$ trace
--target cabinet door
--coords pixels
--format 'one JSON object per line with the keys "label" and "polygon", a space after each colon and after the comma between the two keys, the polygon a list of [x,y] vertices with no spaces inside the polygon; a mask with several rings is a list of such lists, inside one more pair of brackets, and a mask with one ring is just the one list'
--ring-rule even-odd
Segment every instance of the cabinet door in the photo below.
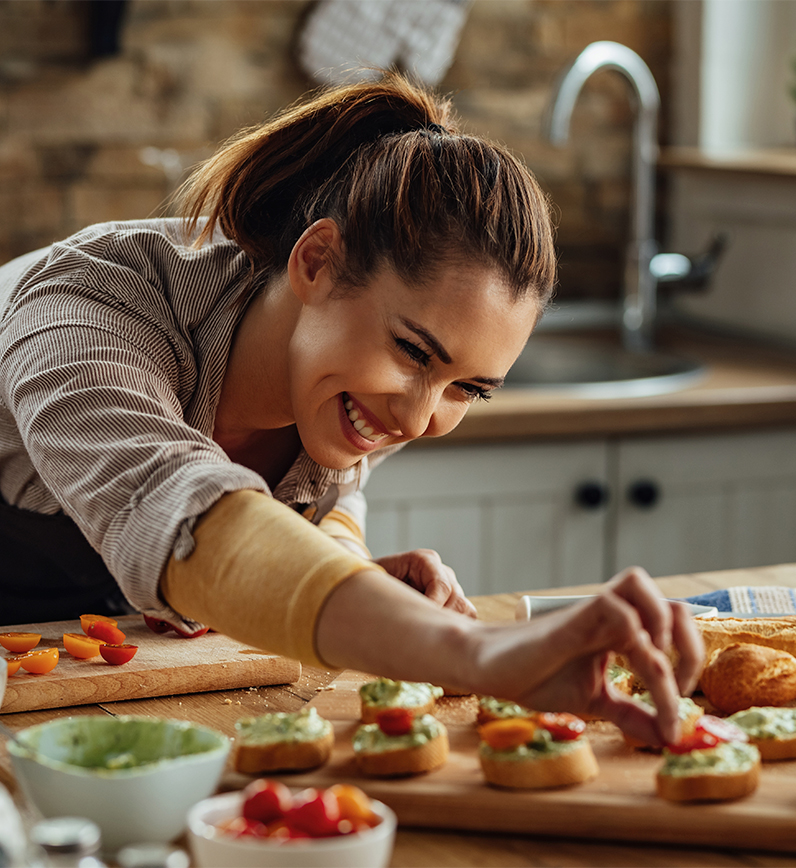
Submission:
{"label": "cabinet door", "polygon": [[[615,568],[639,563],[656,576],[678,573],[747,567],[796,561],[796,430],[780,430],[750,433],[620,441],[618,448],[618,490]],[[631,501],[631,488],[640,482],[651,482],[653,488],[640,492],[648,497],[657,490],[657,500],[643,507]]]}
{"label": "cabinet door", "polygon": [[584,482],[606,483],[606,446],[601,442],[581,444],[502,445],[423,448],[409,448],[389,459],[374,471],[365,491],[369,505],[367,539],[374,557],[417,548],[434,548],[455,571],[466,593],[470,595],[534,589],[601,581],[604,574],[605,507],[585,508],[576,503],[575,490]]}

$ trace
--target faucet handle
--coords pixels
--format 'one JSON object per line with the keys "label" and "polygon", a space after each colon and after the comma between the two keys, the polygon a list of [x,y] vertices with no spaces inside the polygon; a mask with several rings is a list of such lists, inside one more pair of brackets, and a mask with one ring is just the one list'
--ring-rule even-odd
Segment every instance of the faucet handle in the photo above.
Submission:
{"label": "faucet handle", "polygon": [[658,253],[650,261],[650,270],[659,285],[664,284],[669,291],[702,291],[708,287],[729,242],[727,233],[719,232],[714,235],[706,250],[699,254],[688,256],[676,253]]}

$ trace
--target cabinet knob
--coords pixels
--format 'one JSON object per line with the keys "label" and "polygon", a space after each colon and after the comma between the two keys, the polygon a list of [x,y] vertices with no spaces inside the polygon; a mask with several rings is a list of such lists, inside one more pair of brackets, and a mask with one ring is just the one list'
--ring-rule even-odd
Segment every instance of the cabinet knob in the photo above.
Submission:
{"label": "cabinet knob", "polygon": [[647,479],[643,479],[635,482],[628,487],[628,499],[635,505],[641,508],[652,508],[657,504],[661,496],[660,487],[656,482]]}
{"label": "cabinet knob", "polygon": [[584,509],[598,509],[606,504],[609,498],[609,490],[603,483],[594,481],[586,481],[577,486],[575,493],[575,502]]}

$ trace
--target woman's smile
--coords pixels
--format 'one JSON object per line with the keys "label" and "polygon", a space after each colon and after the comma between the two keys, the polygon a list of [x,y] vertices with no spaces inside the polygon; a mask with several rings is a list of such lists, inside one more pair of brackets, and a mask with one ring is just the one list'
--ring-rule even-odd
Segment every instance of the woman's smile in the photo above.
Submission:
{"label": "woman's smile", "polygon": [[341,419],[344,433],[351,442],[363,451],[370,451],[375,448],[388,437],[388,433],[374,416],[361,404],[343,391],[340,397],[340,403],[342,408]]}

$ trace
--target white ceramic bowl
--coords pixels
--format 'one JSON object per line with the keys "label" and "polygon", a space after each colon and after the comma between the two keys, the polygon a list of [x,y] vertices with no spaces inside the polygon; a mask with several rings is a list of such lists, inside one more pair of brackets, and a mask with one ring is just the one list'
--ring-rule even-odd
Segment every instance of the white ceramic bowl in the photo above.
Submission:
{"label": "white ceramic bowl", "polygon": [[129,716],[92,715],[54,720],[22,730],[18,735],[37,752],[34,758],[14,743],[7,744],[16,776],[25,794],[45,817],[79,815],[95,821],[101,828],[103,850],[112,851],[129,843],[170,841],[185,829],[189,808],[215,791],[231,746],[228,738],[209,728],[182,721]]}
{"label": "white ceramic bowl", "polygon": [[365,831],[344,836],[276,842],[268,839],[237,838],[227,835],[215,828],[216,823],[240,815],[243,799],[241,791],[208,798],[194,806],[188,815],[188,839],[195,864],[200,868],[387,868],[393,851],[397,820],[391,808],[377,801],[372,802],[373,809],[382,819],[379,825]]}

